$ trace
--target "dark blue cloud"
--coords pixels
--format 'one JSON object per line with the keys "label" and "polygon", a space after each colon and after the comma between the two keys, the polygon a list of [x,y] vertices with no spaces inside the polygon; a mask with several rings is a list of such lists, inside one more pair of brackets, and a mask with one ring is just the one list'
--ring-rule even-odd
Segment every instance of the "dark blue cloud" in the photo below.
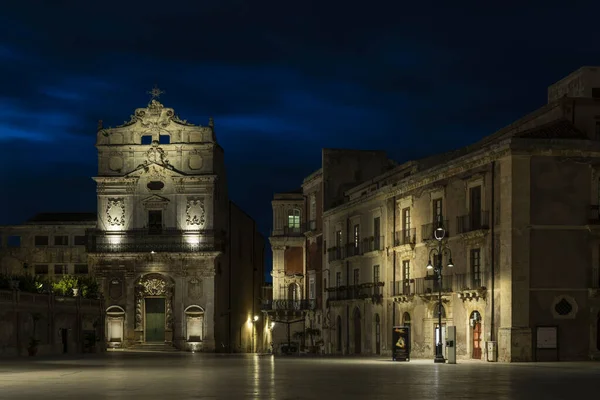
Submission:
{"label": "dark blue cloud", "polygon": [[520,2],[516,8],[477,2],[313,1],[294,2],[225,0],[185,1],[105,1],[97,3],[71,0],[6,2],[0,15],[0,159],[2,196],[0,202],[0,223],[17,223],[39,210],[94,210],[95,189],[90,177],[96,173],[95,133],[98,119],[111,126],[123,123],[135,109],[147,103],[146,92],[156,83],[167,92],[160,100],[191,122],[203,124],[214,115],[219,142],[225,147],[232,198],[257,219],[261,231],[268,234],[271,223],[270,201],[274,192],[294,189],[305,176],[319,167],[321,147],[385,149],[399,161],[462,146],[479,139],[546,103],[546,87],[582,65],[600,65],[598,7],[595,2]]}

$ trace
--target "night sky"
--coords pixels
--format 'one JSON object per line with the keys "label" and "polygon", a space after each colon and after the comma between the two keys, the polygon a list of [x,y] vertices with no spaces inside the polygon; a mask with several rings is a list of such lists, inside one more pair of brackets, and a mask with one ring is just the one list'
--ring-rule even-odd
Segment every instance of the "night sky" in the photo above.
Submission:
{"label": "night sky", "polygon": [[146,106],[149,98],[146,92],[156,84],[166,92],[159,100],[189,122],[205,125],[214,116],[218,142],[225,148],[231,198],[257,220],[260,229],[267,237],[272,222],[271,201],[274,192],[295,189],[306,175],[319,168],[321,147],[387,149],[391,158],[401,161],[460,147],[485,136],[546,103],[546,87],[583,65],[600,65],[600,2],[525,1],[517,8],[491,8],[476,2],[421,2],[377,1],[277,1],[263,0],[135,1],[5,0],[0,15],[0,203],[0,224],[16,224],[41,211],[95,211],[95,185],[91,178],[97,173],[95,138],[98,119],[113,127],[129,119],[135,108]]}

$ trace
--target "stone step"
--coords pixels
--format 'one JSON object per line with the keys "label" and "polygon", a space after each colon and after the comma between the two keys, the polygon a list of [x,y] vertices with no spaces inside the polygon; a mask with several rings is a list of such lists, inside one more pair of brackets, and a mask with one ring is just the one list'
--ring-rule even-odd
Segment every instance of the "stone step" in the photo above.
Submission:
{"label": "stone step", "polygon": [[176,352],[180,351],[171,345],[167,344],[153,343],[140,343],[134,345],[127,348],[127,350],[140,351],[153,351],[172,352]]}

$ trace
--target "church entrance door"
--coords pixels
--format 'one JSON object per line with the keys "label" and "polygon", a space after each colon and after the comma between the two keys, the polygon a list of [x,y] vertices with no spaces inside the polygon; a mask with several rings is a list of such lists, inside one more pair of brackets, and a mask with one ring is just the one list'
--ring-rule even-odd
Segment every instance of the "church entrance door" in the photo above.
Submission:
{"label": "church entrance door", "polygon": [[146,324],[146,328],[145,332],[146,342],[164,342],[165,338],[165,298],[145,298]]}

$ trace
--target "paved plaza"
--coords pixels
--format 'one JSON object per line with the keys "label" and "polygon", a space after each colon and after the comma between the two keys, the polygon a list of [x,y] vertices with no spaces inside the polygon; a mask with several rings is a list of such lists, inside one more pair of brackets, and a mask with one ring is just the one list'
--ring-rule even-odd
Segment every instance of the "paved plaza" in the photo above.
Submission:
{"label": "paved plaza", "polygon": [[414,360],[408,363],[395,363],[384,359],[342,358],[288,358],[248,355],[222,355],[179,353],[148,353],[114,352],[108,354],[66,358],[0,360],[0,399],[14,400],[27,399],[142,399],[146,400],[159,399],[175,400],[198,399],[269,399],[292,400],[317,399],[568,399],[578,396],[597,393],[600,377],[600,363],[495,364],[480,362],[465,362],[454,365],[438,365],[429,360]]}

